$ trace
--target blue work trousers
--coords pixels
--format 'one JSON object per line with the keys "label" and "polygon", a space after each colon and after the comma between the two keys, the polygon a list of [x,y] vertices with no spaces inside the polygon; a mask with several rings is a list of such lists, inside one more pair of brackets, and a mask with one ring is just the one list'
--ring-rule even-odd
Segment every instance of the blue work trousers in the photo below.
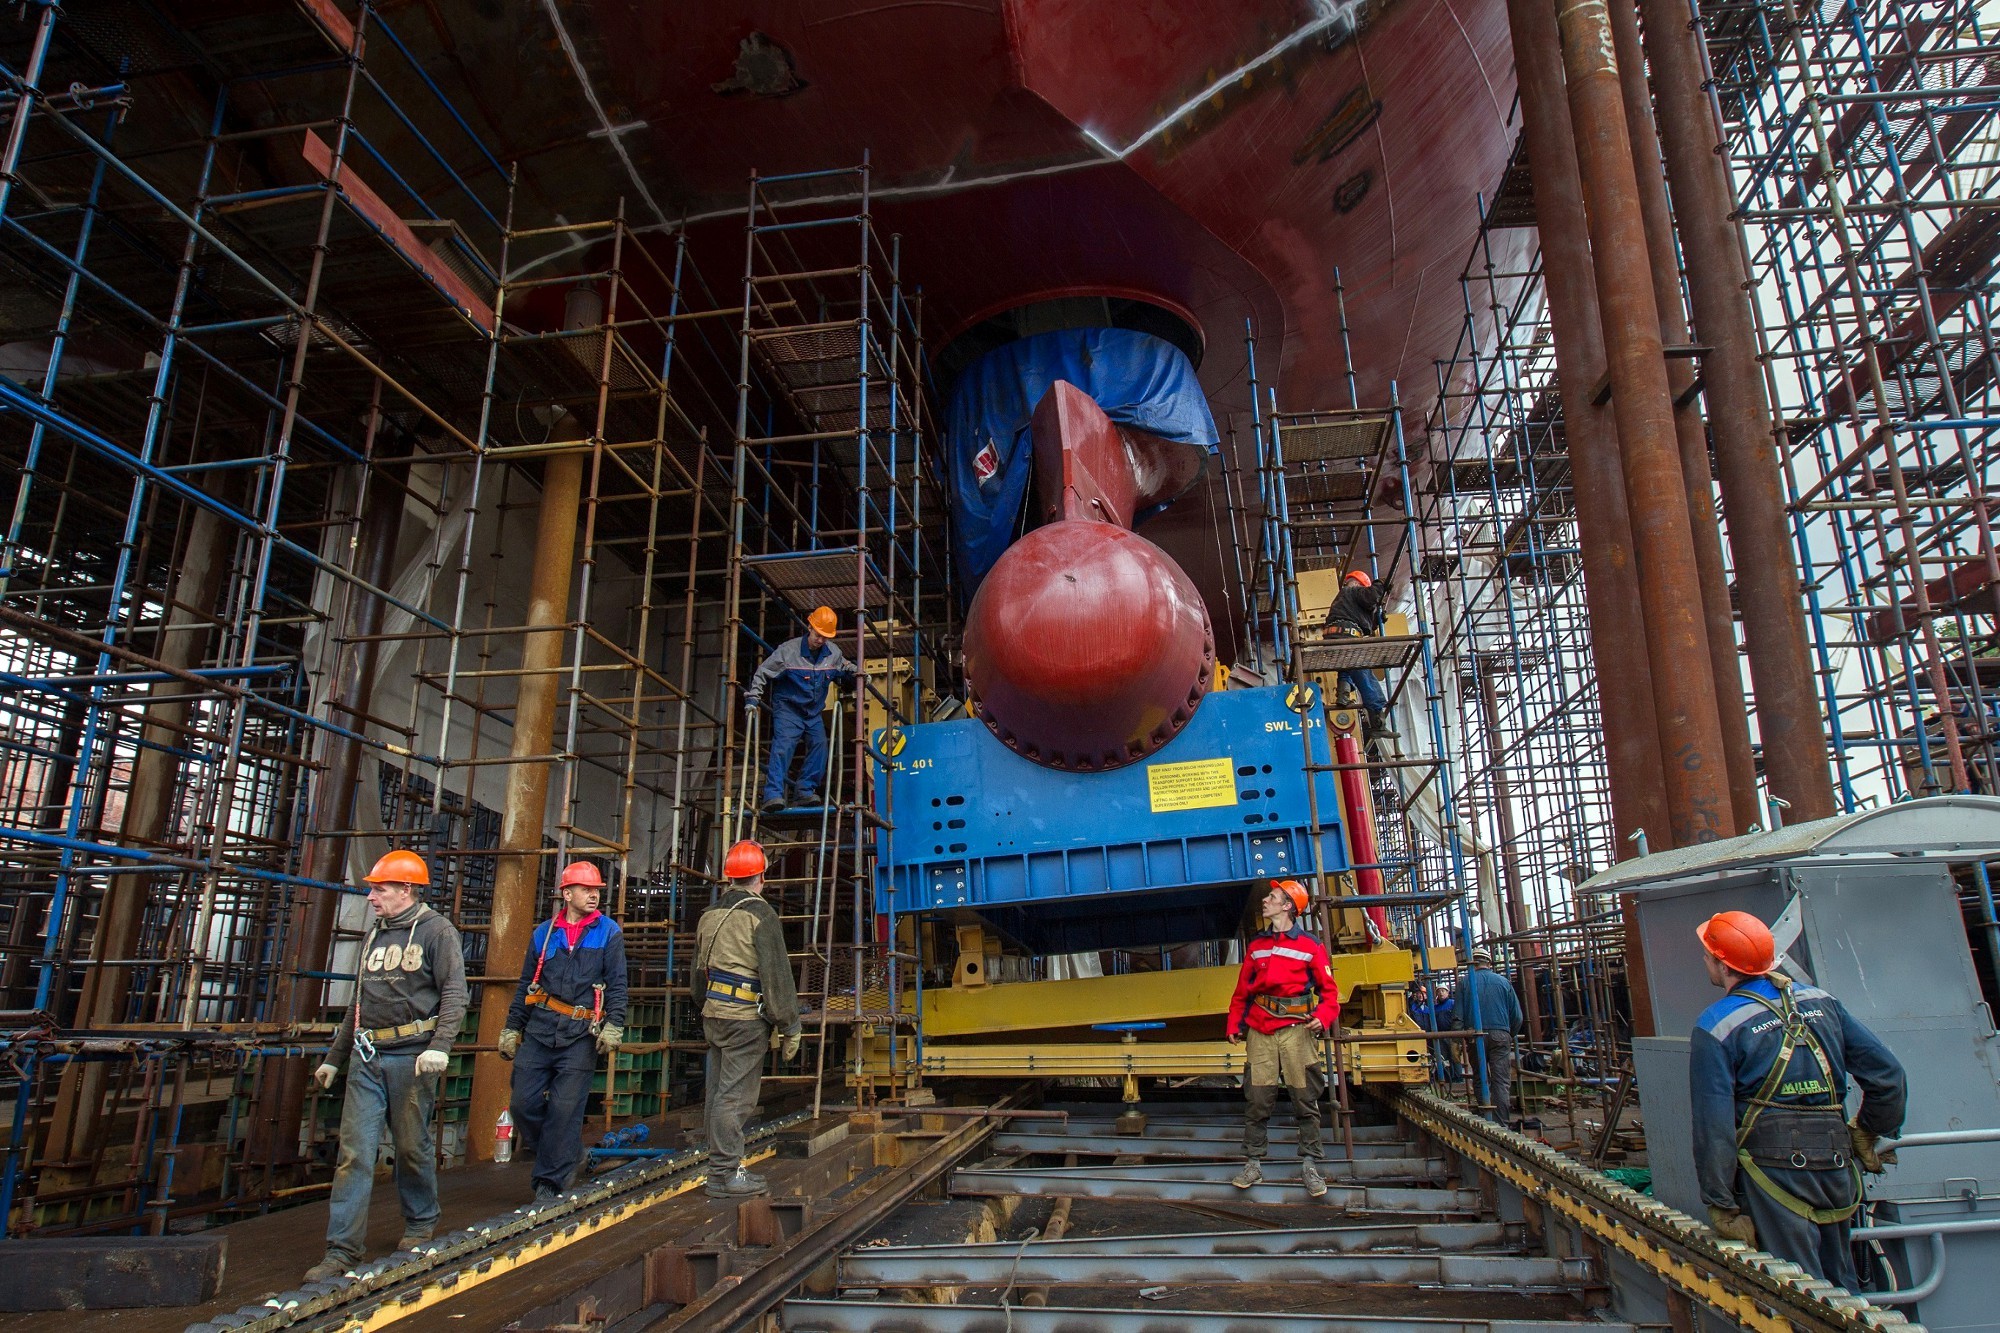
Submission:
{"label": "blue work trousers", "polygon": [[1373,671],[1363,670],[1344,670],[1338,673],[1340,682],[1354,690],[1360,698],[1363,710],[1371,714],[1386,710],[1387,702],[1383,687]]}
{"label": "blue work trousers", "polygon": [[822,711],[816,707],[802,707],[780,702],[773,705],[771,711],[771,742],[768,754],[763,792],[764,802],[785,801],[790,769],[803,741],[803,751],[797,788],[801,805],[817,800],[827,758],[827,740]]}
{"label": "blue work trousers", "polygon": [[366,1254],[368,1213],[381,1141],[386,1129],[393,1146],[396,1178],[406,1233],[430,1231],[440,1216],[436,1179],[436,1157],[430,1124],[440,1081],[437,1075],[419,1076],[415,1071],[416,1050],[400,1053],[378,1052],[371,1061],[354,1058],[349,1065],[339,1135],[339,1154],[330,1196],[328,1252],[356,1262]]}
{"label": "blue work trousers", "polygon": [[[1859,1283],[1850,1245],[1851,1220],[1821,1225],[1795,1213],[1760,1188],[1745,1172],[1739,1172],[1736,1188],[1740,1210],[1747,1212],[1755,1225],[1757,1249],[1792,1262],[1813,1276],[1854,1292]],[[1853,1175],[1844,1169],[1822,1171],[1765,1168],[1773,1182],[1813,1208],[1835,1209],[1847,1206],[1855,1197]]]}
{"label": "blue work trousers", "polygon": [[567,1189],[583,1159],[582,1132],[596,1061],[595,1041],[586,1037],[557,1048],[530,1036],[523,1039],[513,1064],[510,1111],[517,1131],[535,1144],[534,1183],[559,1191]]}

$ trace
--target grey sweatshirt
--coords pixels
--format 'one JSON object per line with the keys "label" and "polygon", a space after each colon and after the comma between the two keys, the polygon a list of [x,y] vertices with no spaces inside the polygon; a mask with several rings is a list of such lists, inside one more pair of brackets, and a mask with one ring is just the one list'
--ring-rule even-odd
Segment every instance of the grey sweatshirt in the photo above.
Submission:
{"label": "grey sweatshirt", "polygon": [[[394,1027],[436,1016],[439,1024],[433,1032],[377,1043],[378,1050],[407,1054],[429,1049],[449,1053],[467,1010],[468,996],[460,934],[448,918],[419,903],[397,916],[378,919],[363,942],[357,978],[361,1027],[370,1030]],[[356,1004],[349,1003],[325,1061],[337,1067],[344,1065],[354,1043]]]}

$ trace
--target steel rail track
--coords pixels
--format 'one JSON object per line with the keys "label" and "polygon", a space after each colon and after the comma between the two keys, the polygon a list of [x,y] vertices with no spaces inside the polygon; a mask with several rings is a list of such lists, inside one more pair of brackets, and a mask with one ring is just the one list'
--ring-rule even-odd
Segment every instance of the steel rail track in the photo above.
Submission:
{"label": "steel rail track", "polygon": [[[190,1325],[185,1333],[267,1333],[296,1328],[336,1329],[346,1333],[386,1326],[438,1301],[512,1271],[705,1183],[705,1149],[690,1149],[650,1162],[633,1163],[597,1178],[591,1185],[544,1206],[526,1205],[440,1237],[413,1251],[401,1251],[357,1266],[343,1277],[311,1283]],[[811,1118],[802,1110],[761,1125],[746,1133],[746,1144],[763,1144],[786,1128]],[[751,1163],[771,1156],[774,1150],[768,1147],[746,1157]]]}
{"label": "steel rail track", "polygon": [[1862,1329],[1910,1333],[1921,1328],[1894,1309],[1883,1308],[1805,1273],[1800,1267],[1737,1242],[1722,1240],[1703,1222],[1628,1188],[1526,1136],[1499,1127],[1425,1090],[1387,1093],[1385,1101],[1407,1124],[1571,1223],[1589,1237],[1658,1277],[1669,1289],[1761,1333],[1854,1333]]}

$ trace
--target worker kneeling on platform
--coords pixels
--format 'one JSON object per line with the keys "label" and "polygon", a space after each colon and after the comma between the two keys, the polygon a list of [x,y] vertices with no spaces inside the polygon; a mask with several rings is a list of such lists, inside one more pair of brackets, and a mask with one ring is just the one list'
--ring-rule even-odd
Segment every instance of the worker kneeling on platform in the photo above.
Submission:
{"label": "worker kneeling on platform", "polygon": [[[1907,1103],[1905,1072],[1892,1053],[1833,996],[1776,972],[1774,937],[1762,921],[1746,912],[1725,911],[1697,928],[1711,982],[1728,993],[1700,1015],[1691,1040],[1690,1073],[1694,1153],[1702,1193],[1715,1231],[1798,1265],[1817,1278],[1854,1290],[1858,1282],[1849,1244],[1850,1223],[1861,1202],[1861,1171],[1879,1173],[1895,1156],[1876,1153],[1877,1138],[1896,1134]],[[1844,1101],[1850,1075],[1864,1092],[1854,1123],[1845,1120]]]}
{"label": "worker kneeling on platform", "polygon": [[707,1194],[719,1198],[759,1195],[767,1189],[765,1179],[743,1168],[744,1125],[757,1106],[764,1051],[782,1037],[784,1060],[796,1058],[803,1040],[796,991],[779,917],[763,897],[767,859],[761,844],[746,839],[728,850],[723,871],[731,886],[700,916],[692,975],[695,993],[703,996],[703,1031],[709,1047],[704,1112],[708,1157]]}
{"label": "worker kneeling on platform", "polygon": [[513,1123],[535,1147],[534,1191],[536,1203],[550,1202],[568,1188],[583,1160],[582,1130],[598,1054],[614,1057],[623,1037],[628,1005],[627,965],[621,927],[598,910],[604,880],[595,864],[576,860],[564,868],[557,885],[563,906],[534,932],[498,1044],[499,1055],[514,1062],[510,1108]]}
{"label": "worker kneeling on platform", "polygon": [[792,763],[799,762],[796,805],[817,805],[822,798],[820,786],[827,764],[827,740],[823,717],[828,687],[835,679],[851,679],[857,671],[832,640],[839,630],[836,615],[829,607],[817,607],[808,618],[808,634],[785,641],[759,666],[746,692],[746,704],[754,713],[768,690],[773,710],[761,808],[766,813],[784,808]]}
{"label": "worker kneeling on platform", "polygon": [[1244,1190],[1262,1182],[1261,1162],[1268,1150],[1268,1126],[1281,1085],[1290,1092],[1296,1124],[1303,1185],[1312,1198],[1324,1195],[1327,1188],[1318,1163],[1322,1155],[1320,1101],[1324,1090],[1319,1039],[1338,1024],[1339,995],[1326,948],[1308,933],[1301,920],[1308,903],[1308,892],[1295,880],[1273,880],[1260,905],[1269,926],[1250,939],[1229,1008],[1227,1034],[1233,1044],[1248,1041],[1245,1140],[1246,1163],[1231,1183]]}
{"label": "worker kneeling on platform", "polygon": [[431,1122],[441,1078],[468,1005],[461,937],[451,922],[418,900],[431,878],[425,861],[413,851],[396,850],[380,858],[366,878],[375,919],[361,946],[353,1000],[314,1079],[329,1090],[350,1053],[357,1057],[347,1079],[339,1131],[339,1153],[331,1193],[326,1255],[304,1278],[310,1282],[339,1276],[365,1255],[368,1211],[380,1145],[385,1126],[392,1143],[405,1231],[397,1248],[406,1250],[431,1239],[440,1213]]}

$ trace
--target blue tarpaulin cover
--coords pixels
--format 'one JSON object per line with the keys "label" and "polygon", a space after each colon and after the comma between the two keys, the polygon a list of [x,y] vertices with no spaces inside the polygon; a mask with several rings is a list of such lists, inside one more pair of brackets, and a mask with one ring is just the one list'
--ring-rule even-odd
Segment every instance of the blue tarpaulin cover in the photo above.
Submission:
{"label": "blue tarpaulin cover", "polygon": [[1172,344],[1146,333],[1100,326],[1043,333],[1001,346],[968,365],[954,390],[947,414],[947,444],[955,531],[954,554],[966,598],[1012,541],[1032,476],[1031,418],[1034,410],[1055,380],[1067,380],[1091,396],[1113,422],[1216,453],[1219,439],[1209,406],[1188,357]]}

